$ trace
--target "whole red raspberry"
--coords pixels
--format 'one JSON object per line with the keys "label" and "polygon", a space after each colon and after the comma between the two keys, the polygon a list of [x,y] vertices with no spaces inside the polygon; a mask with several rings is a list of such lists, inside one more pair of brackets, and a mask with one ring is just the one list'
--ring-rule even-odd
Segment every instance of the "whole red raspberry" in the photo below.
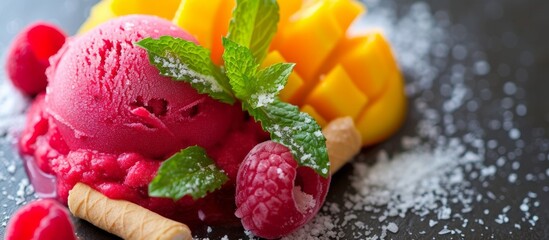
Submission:
{"label": "whole red raspberry", "polygon": [[235,215],[240,218],[244,227],[255,235],[265,238],[278,238],[293,232],[314,217],[323,204],[329,187],[330,179],[324,178],[308,167],[298,167],[289,149],[282,145],[271,141],[266,141],[253,148],[242,163],[237,176],[236,201],[237,209]]}
{"label": "whole red raspberry", "polygon": [[48,199],[43,199],[32,202],[18,210],[12,217],[7,227],[5,238],[7,240],[52,240],[56,239],[71,240],[76,240],[73,227],[66,208],[56,201]]}
{"label": "whole red raspberry", "polygon": [[38,22],[29,26],[16,36],[9,50],[6,62],[6,71],[14,86],[27,95],[35,95],[45,90],[47,83],[47,79],[45,74],[46,69],[49,65],[49,58],[56,53],[63,45],[66,39],[66,34],[54,25],[42,22]]}

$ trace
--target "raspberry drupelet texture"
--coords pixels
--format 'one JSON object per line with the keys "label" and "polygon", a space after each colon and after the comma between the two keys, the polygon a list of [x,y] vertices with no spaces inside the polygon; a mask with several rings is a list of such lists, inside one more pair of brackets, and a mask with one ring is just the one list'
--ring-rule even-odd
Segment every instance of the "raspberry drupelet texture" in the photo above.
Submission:
{"label": "raspberry drupelet texture", "polygon": [[66,208],[54,200],[48,199],[43,199],[32,202],[18,210],[12,217],[7,227],[5,238],[7,240],[48,240],[53,239],[76,240],[73,227]]}
{"label": "raspberry drupelet texture", "polygon": [[16,36],[9,50],[6,65],[6,70],[9,77],[15,87],[25,94],[30,95],[35,95],[46,90],[47,80],[45,73],[46,69],[50,64],[49,57],[56,53],[60,49],[64,43],[67,35],[61,30],[55,26],[44,22],[38,22],[29,26]]}
{"label": "raspberry drupelet texture", "polygon": [[237,177],[236,200],[237,209],[235,215],[240,218],[243,226],[257,236],[268,238],[277,238],[291,233],[314,217],[324,202],[329,186],[330,179],[321,176],[308,167],[298,167],[289,149],[282,145],[271,141],[266,141],[253,148],[241,164]]}

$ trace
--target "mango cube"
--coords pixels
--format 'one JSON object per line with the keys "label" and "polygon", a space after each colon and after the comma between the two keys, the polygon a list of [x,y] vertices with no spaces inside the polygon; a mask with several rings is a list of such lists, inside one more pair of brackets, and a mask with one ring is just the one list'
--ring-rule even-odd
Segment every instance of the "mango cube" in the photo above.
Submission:
{"label": "mango cube", "polygon": [[[279,96],[281,100],[288,102],[293,102],[295,94],[299,88],[303,87],[303,81],[299,75],[295,72],[292,72],[289,77],[284,89],[281,91]],[[286,62],[286,61],[278,51],[272,51],[267,55],[262,64],[261,69],[267,67],[273,64],[279,63]]]}
{"label": "mango cube", "polygon": [[143,14],[154,15],[170,20],[174,17],[175,11],[181,0],[164,0],[160,1],[156,0],[113,0],[112,5],[112,11],[118,16],[133,14]]}
{"label": "mango cube", "polygon": [[295,19],[292,19],[283,30],[280,43],[279,44],[285,47],[278,49],[288,61],[298,63],[295,69],[306,82],[312,81],[324,61],[335,47],[338,41],[343,37],[345,33],[335,16],[330,11],[329,4],[325,2],[319,2],[311,7],[294,14]]}
{"label": "mango cube", "polygon": [[223,0],[218,10],[216,19],[216,23],[214,24],[211,36],[212,38],[211,55],[212,59],[216,64],[221,65],[222,63],[222,56],[224,49],[222,43],[222,38],[226,36],[228,32],[230,20],[232,16],[232,11],[236,5],[236,0]]}
{"label": "mango cube", "polygon": [[381,32],[376,31],[369,34],[350,38],[343,41],[331,57],[331,62],[327,63],[325,71],[330,70],[330,65],[341,64],[347,71],[357,86],[372,99],[376,99],[381,95],[385,88],[389,77],[399,70],[388,43],[383,36]]}
{"label": "mango cube", "polygon": [[173,23],[184,29],[193,35],[198,41],[200,45],[211,50],[212,60],[219,65],[222,61],[221,58],[223,51],[221,38],[228,32],[229,22],[231,18],[232,10],[236,4],[235,0],[210,0],[206,1],[198,0],[181,0],[173,21]]}
{"label": "mango cube", "polygon": [[278,0],[279,10],[279,14],[280,18],[279,23],[278,25],[279,29],[283,29],[290,20],[291,16],[297,12],[302,7],[303,3],[303,1],[290,0]]}
{"label": "mango cube", "polygon": [[351,0],[323,0],[328,2],[330,9],[335,16],[337,16],[336,19],[342,29],[348,29],[352,23],[358,16],[362,14],[366,11],[363,5],[359,2]]}
{"label": "mango cube", "polygon": [[91,12],[90,10],[90,15],[87,20],[83,23],[78,32],[81,33],[87,32],[96,26],[106,21],[115,17],[116,17],[116,15],[112,10],[112,4],[113,0],[103,0],[92,7]]}
{"label": "mango cube", "polygon": [[279,9],[279,13],[280,19],[277,27],[278,31],[273,38],[271,45],[271,49],[279,49],[284,46],[281,45],[283,29],[287,28],[289,22],[292,17],[302,6],[304,1],[298,0],[278,0]]}
{"label": "mango cube", "polygon": [[366,107],[359,117],[355,120],[355,124],[362,136],[363,146],[371,145],[379,142],[389,137],[397,131],[405,119],[407,103],[404,91],[404,85],[402,77],[399,72],[393,72],[391,76],[387,80],[388,84],[387,88],[377,100]]}
{"label": "mango cube", "polygon": [[354,84],[350,77],[342,67],[338,65],[315,87],[305,101],[305,104],[311,105],[320,114],[329,121],[339,117],[348,116],[355,118],[357,117],[368,103],[368,98]]}
{"label": "mango cube", "polygon": [[206,1],[194,0],[185,0],[181,1],[174,18],[173,23],[188,31],[190,33],[195,36],[201,45],[207,48],[212,48],[212,39],[214,25],[216,24],[216,19],[218,11],[223,2],[228,0],[210,0]]}
{"label": "mango cube", "polygon": [[94,6],[91,11],[89,17],[79,30],[79,34],[88,31],[92,28],[115,17],[133,14],[142,14],[155,15],[170,20],[174,17],[175,11],[181,0],[164,0],[160,1],[150,0],[103,0]]}

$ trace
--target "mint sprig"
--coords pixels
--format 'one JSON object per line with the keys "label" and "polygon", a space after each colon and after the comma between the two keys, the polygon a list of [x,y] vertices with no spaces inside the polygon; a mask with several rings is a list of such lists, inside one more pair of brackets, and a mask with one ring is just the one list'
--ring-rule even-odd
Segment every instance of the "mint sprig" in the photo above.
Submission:
{"label": "mint sprig", "polygon": [[253,107],[263,106],[272,102],[277,95],[284,87],[288,78],[292,71],[295,64],[289,63],[280,63],[272,65],[264,69],[259,70],[260,64],[256,62],[250,49],[242,46],[224,37],[223,42],[225,50],[223,57],[225,62],[225,69],[231,86],[237,98],[242,101],[247,101]]}
{"label": "mint sprig", "polygon": [[[329,162],[324,137],[319,126],[314,119],[291,104],[280,101],[278,94],[284,87],[294,67],[292,63],[279,63],[260,69],[259,67],[266,55],[273,37],[277,30],[278,14],[279,9],[276,0],[238,0],[230,23],[228,36],[222,40],[225,50],[223,57],[225,65],[224,70],[216,66],[210,59],[210,51],[192,42],[167,36],[156,39],[148,38],[136,43],[148,52],[149,59],[162,75],[170,77],[175,80],[189,82],[199,93],[204,93],[219,101],[231,104],[236,100],[241,101],[243,108],[270,133],[272,140],[288,147],[299,165],[311,167],[321,176],[328,177],[329,171]],[[221,187],[228,179],[200,147],[189,147],[165,161],[160,168],[156,176],[149,186],[150,196],[169,197],[176,200],[186,195],[190,195],[194,198],[199,198]]]}
{"label": "mint sprig", "polygon": [[170,77],[175,80],[183,81],[187,82],[200,93],[204,93],[221,102],[232,104],[235,100],[227,78],[211,60],[210,55],[210,50],[189,41],[169,36],[163,36],[158,39],[146,38],[136,43],[139,46],[147,50],[149,60],[159,71],[161,75]]}
{"label": "mint sprig", "polygon": [[215,165],[214,161],[209,158],[203,148],[196,146],[191,146],[171,156],[168,160],[164,161],[159,169],[157,174],[149,185],[149,195],[156,197],[166,197],[178,200],[186,195],[190,195],[195,199],[202,198],[208,193],[220,188],[228,179],[227,175]]}
{"label": "mint sprig", "polygon": [[279,19],[279,8],[276,0],[237,0],[237,5],[233,12],[232,18],[229,27],[229,32],[227,36],[230,40],[240,45],[251,49],[253,55],[257,62],[262,62],[267,53],[271,41],[277,30],[277,26]]}
{"label": "mint sprig", "polygon": [[[256,121],[260,121],[263,129],[270,133],[271,140],[280,143],[289,148],[299,165],[310,167],[322,176],[328,177],[329,161],[326,150],[325,139],[319,126],[313,118],[307,114],[299,111],[297,107],[279,100],[277,96],[285,84],[293,68],[294,64],[276,64],[258,71],[259,64],[248,59],[254,59],[251,50],[225,38],[223,42],[225,49],[223,56],[226,66],[226,72],[237,98],[242,101],[242,106]],[[242,63],[239,59],[245,59]]]}

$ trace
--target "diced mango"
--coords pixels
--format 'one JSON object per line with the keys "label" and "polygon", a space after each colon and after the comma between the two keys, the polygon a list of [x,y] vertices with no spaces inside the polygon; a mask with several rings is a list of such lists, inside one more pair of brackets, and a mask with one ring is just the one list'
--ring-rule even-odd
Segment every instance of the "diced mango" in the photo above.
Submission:
{"label": "diced mango", "polygon": [[302,7],[303,1],[289,0],[278,0],[280,21],[278,25],[279,29],[280,29],[284,28],[286,24],[290,21],[291,16],[294,14]]}
{"label": "diced mango", "polygon": [[179,26],[195,36],[202,46],[211,49],[212,45],[212,37],[214,25],[216,24],[216,18],[219,10],[225,0],[210,0],[206,1],[200,0],[182,0],[173,19],[173,23]]}
{"label": "diced mango", "polygon": [[326,62],[321,72],[326,72],[330,70],[333,65],[340,64],[345,68],[357,86],[371,99],[375,99],[381,95],[386,85],[389,77],[399,70],[388,43],[384,38],[382,32],[375,31],[366,35],[347,38],[340,42],[330,57],[330,60]]}
{"label": "diced mango", "polygon": [[200,0],[181,0],[181,2],[174,17],[173,22],[193,35],[198,41],[200,45],[211,50],[211,56],[213,61],[218,64],[223,63],[221,58],[223,51],[221,38],[227,34],[231,17],[232,11],[236,3],[235,0],[210,0],[206,1]]}
{"label": "diced mango", "polygon": [[94,6],[91,11],[89,17],[81,27],[79,33],[85,32],[96,26],[113,18],[120,16],[134,14],[142,14],[155,15],[170,20],[172,19],[179,4],[180,0],[164,0],[160,1],[150,0],[103,0]]}
{"label": "diced mango", "polygon": [[[352,0],[310,0],[303,2],[301,9],[292,15],[287,23],[285,28],[281,28],[273,43],[272,48],[280,51],[287,61],[297,63],[295,70],[303,79],[305,83],[303,88],[302,86],[295,95],[295,103],[302,104],[305,98],[318,82],[321,68],[339,42],[344,38],[346,30],[354,19],[365,9],[356,1]],[[344,15],[342,11],[347,11]]]}
{"label": "diced mango", "polygon": [[174,17],[175,12],[181,0],[164,0],[160,1],[156,0],[114,0],[112,3],[112,11],[118,16],[133,14],[143,14],[154,15],[170,20]]}
{"label": "diced mango", "polygon": [[350,77],[342,67],[338,65],[315,87],[305,101],[305,104],[310,105],[318,111],[325,119],[329,121],[339,117],[350,116],[355,119],[368,103],[368,99],[354,84]]}
{"label": "diced mango", "polygon": [[330,4],[330,8],[333,13],[338,21],[341,28],[344,29],[348,29],[353,21],[360,15],[365,12],[365,8],[360,2],[352,0],[324,0]]}
{"label": "diced mango", "polygon": [[78,32],[82,33],[86,32],[90,30],[94,27],[106,21],[115,17],[116,17],[116,15],[112,10],[112,4],[113,0],[103,0],[92,7],[91,12],[90,10],[90,15],[87,20],[83,23]]}
{"label": "diced mango", "polygon": [[[303,81],[299,75],[295,72],[292,72],[289,77],[284,89],[280,92],[279,96],[281,100],[292,103],[293,98],[298,89],[303,86]],[[281,55],[278,51],[272,51],[267,55],[262,64],[261,69],[267,67],[273,64],[279,63],[286,62],[286,61]]]}
{"label": "diced mango", "polygon": [[312,80],[326,58],[335,47],[337,43],[344,35],[344,29],[341,28],[337,19],[332,13],[327,2],[318,2],[311,7],[302,10],[294,15],[295,18],[287,24],[287,27],[283,29],[280,45],[285,47],[278,49],[281,53],[288,61],[297,63],[295,69],[306,82],[314,81]]}
{"label": "diced mango", "polygon": [[386,139],[396,132],[405,120],[407,103],[404,91],[404,85],[402,77],[399,72],[393,72],[387,80],[388,86],[381,96],[374,102],[367,106],[355,122],[355,124],[362,136],[363,146],[367,146],[377,143]]}
{"label": "diced mango", "polygon": [[301,111],[307,113],[316,120],[320,127],[322,127],[326,126],[328,122],[311,106],[309,105],[303,105],[300,110]]}
{"label": "diced mango", "polygon": [[303,1],[297,0],[278,0],[279,9],[279,13],[280,19],[277,28],[278,28],[277,32],[273,38],[271,45],[271,49],[277,49],[281,47],[282,34],[290,21],[290,18],[303,6]]}
{"label": "diced mango", "polygon": [[222,65],[222,56],[224,49],[222,43],[222,38],[226,36],[228,32],[230,20],[232,16],[232,12],[236,4],[236,0],[223,0],[219,9],[218,10],[213,30],[211,37],[212,37],[211,57],[215,64]]}

